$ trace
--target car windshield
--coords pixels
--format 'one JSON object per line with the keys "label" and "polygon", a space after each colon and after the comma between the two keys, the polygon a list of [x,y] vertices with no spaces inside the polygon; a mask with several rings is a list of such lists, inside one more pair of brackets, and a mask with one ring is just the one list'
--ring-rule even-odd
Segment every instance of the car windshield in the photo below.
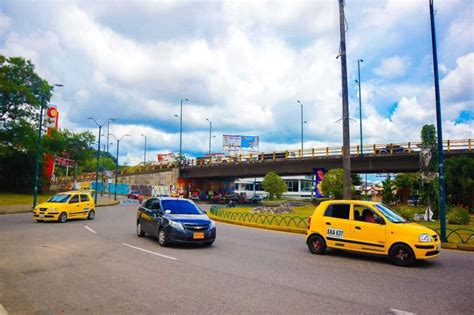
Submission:
{"label": "car windshield", "polygon": [[382,204],[376,204],[375,206],[390,222],[395,223],[404,223],[409,222],[393,210],[387,207],[386,205]]}
{"label": "car windshield", "polygon": [[51,197],[51,198],[47,200],[47,202],[54,203],[66,203],[70,197],[72,195],[66,194],[58,194]]}
{"label": "car windshield", "polygon": [[169,210],[171,214],[182,214],[197,215],[201,215],[203,214],[199,208],[194,204],[186,200],[163,200],[162,203],[162,207],[165,211]]}

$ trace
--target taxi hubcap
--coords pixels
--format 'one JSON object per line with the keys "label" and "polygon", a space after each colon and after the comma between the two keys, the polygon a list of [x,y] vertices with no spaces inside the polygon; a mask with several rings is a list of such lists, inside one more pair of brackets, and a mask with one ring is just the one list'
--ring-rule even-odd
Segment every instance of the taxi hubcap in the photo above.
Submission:
{"label": "taxi hubcap", "polygon": [[396,256],[399,260],[404,261],[408,258],[408,254],[405,250],[401,249],[400,249],[397,254]]}
{"label": "taxi hubcap", "polygon": [[164,243],[165,237],[165,233],[162,231],[160,231],[159,235],[159,239],[160,243]]}
{"label": "taxi hubcap", "polygon": [[137,231],[139,235],[141,232],[141,227],[140,223],[138,224],[137,225]]}
{"label": "taxi hubcap", "polygon": [[315,250],[319,250],[320,248],[320,241],[318,240],[314,242],[313,241],[313,246]]}

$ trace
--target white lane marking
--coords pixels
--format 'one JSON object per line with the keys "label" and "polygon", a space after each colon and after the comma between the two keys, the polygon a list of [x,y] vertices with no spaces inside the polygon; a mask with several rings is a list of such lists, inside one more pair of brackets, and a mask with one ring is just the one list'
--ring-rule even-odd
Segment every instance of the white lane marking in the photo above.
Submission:
{"label": "white lane marking", "polygon": [[391,312],[396,315],[414,315],[415,313],[405,311],[396,309],[390,309]]}
{"label": "white lane marking", "polygon": [[172,260],[177,260],[177,258],[161,254],[151,251],[138,247],[125,243],[122,243],[122,245],[139,250],[144,252],[158,256],[164,258]]}
{"label": "white lane marking", "polygon": [[4,308],[2,304],[0,304],[0,315],[8,315],[8,313],[6,309]]}
{"label": "white lane marking", "polygon": [[95,234],[96,234],[98,233],[89,227],[88,226],[84,226],[84,228],[91,232]]}

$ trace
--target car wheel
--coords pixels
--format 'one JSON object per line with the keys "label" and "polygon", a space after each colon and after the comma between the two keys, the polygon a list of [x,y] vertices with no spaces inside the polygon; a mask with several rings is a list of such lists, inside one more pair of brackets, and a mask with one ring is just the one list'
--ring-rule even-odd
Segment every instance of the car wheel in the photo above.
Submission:
{"label": "car wheel", "polygon": [[95,212],[94,210],[90,210],[87,217],[88,220],[94,220],[95,216]]}
{"label": "car wheel", "polygon": [[58,222],[63,223],[65,223],[67,220],[67,216],[66,212],[62,212],[58,218]]}
{"label": "car wheel", "polygon": [[168,242],[168,237],[164,229],[159,229],[158,234],[158,241],[159,245],[164,247],[168,246],[169,240]]}
{"label": "car wheel", "polygon": [[413,265],[415,261],[415,256],[413,252],[410,247],[404,244],[397,244],[391,248],[389,255],[390,261],[391,259],[392,263],[398,266],[408,267]]}
{"label": "car wheel", "polygon": [[145,236],[145,233],[142,228],[141,222],[140,219],[137,223],[137,227],[136,229],[137,235],[138,237],[142,237]]}
{"label": "car wheel", "polygon": [[325,253],[326,247],[326,243],[323,237],[319,235],[313,235],[308,239],[307,244],[309,249],[311,253],[321,255]]}

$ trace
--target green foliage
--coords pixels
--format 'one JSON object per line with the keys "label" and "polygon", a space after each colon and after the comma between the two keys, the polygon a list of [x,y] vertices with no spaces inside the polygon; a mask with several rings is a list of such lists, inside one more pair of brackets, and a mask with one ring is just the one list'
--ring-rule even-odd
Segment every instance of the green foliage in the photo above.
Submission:
{"label": "green foliage", "polygon": [[457,207],[452,207],[448,209],[446,216],[447,220],[449,224],[459,224],[464,225],[469,224],[470,220],[470,216],[468,210],[464,208],[455,206]]}
{"label": "green foliage", "polygon": [[273,200],[275,196],[279,199],[283,193],[287,191],[287,187],[285,183],[281,177],[275,173],[274,172],[270,172],[265,175],[265,176],[263,180],[262,185],[265,191],[269,193],[269,200]]}
{"label": "green foliage", "polygon": [[30,120],[34,118],[41,103],[46,104],[49,100],[51,96],[52,87],[34,71],[34,66],[30,61],[20,57],[15,57],[7,58],[0,54],[0,100],[1,104],[0,111],[0,119],[4,119],[7,123],[17,123],[21,120]]}
{"label": "green foliage", "polygon": [[422,127],[421,134],[421,139],[422,145],[429,146],[436,146],[437,142],[436,130],[435,125],[431,124],[429,125],[425,125]]}
{"label": "green foliage", "polygon": [[382,194],[382,198],[384,203],[389,204],[393,202],[394,200],[394,196],[393,191],[394,187],[394,183],[389,176],[388,178],[387,176],[386,180],[382,181],[382,185],[383,189]]}
{"label": "green foliage", "polygon": [[360,175],[358,174],[352,174],[351,177],[352,185],[357,186],[363,185],[362,184],[362,179]]}
{"label": "green foliage", "polygon": [[322,189],[324,193],[330,196],[335,199],[343,199],[343,183],[344,173],[343,169],[330,169],[324,177],[322,184]]}
{"label": "green foliage", "polygon": [[399,214],[406,219],[410,221],[413,221],[414,215],[418,213],[424,213],[425,211],[425,209],[420,207],[416,207],[403,205],[398,205],[400,206],[392,206],[393,209]]}
{"label": "green foliage", "polygon": [[467,156],[459,156],[446,159],[445,165],[446,173],[446,183],[447,199],[450,204],[457,205],[463,205],[469,207],[472,211],[474,208],[474,159]]}
{"label": "green foliage", "polygon": [[409,196],[414,196],[415,198],[419,195],[420,185],[421,180],[419,174],[409,173],[401,173],[396,176],[394,182],[395,187],[397,188],[401,203],[406,205]]}
{"label": "green foliage", "polygon": [[429,183],[425,183],[423,186],[421,197],[422,197],[422,203],[428,205],[431,209],[433,212],[433,219],[437,220],[439,217],[439,180],[437,177],[436,179]]}
{"label": "green foliage", "polygon": [[278,207],[282,205],[285,201],[286,200],[262,200],[262,205],[266,207]]}

